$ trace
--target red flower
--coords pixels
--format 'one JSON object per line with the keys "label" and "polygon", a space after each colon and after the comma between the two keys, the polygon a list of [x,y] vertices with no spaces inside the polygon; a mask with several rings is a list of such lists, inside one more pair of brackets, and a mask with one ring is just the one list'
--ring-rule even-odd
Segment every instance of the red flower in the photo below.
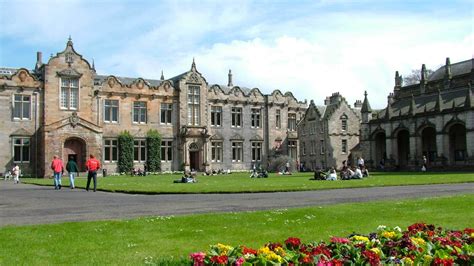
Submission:
{"label": "red flower", "polygon": [[248,248],[244,246],[242,246],[242,251],[243,255],[248,254],[258,255],[257,254],[257,250],[251,249],[253,248]]}
{"label": "red flower", "polygon": [[305,256],[299,259],[300,264],[301,263],[304,264],[312,264],[313,262],[313,257],[311,256]]}
{"label": "red flower", "polygon": [[314,255],[323,255],[327,258],[331,258],[331,250],[327,248],[324,244],[321,244],[316,247],[312,249],[311,254]]}
{"label": "red flower", "polygon": [[268,248],[273,251],[278,247],[282,247],[283,246],[279,243],[271,243],[267,244]]}
{"label": "red flower", "polygon": [[364,256],[371,266],[378,265],[380,264],[380,259],[378,255],[374,252],[370,250],[364,250],[362,253],[363,257]]}
{"label": "red flower", "polygon": [[293,250],[298,249],[301,244],[301,240],[299,238],[291,237],[286,240],[285,239],[285,243],[288,249],[292,249]]}
{"label": "red flower", "polygon": [[473,233],[474,233],[474,228],[465,228],[464,231],[465,234],[469,235]]}
{"label": "red flower", "polygon": [[435,258],[434,263],[434,265],[437,265],[450,266],[454,265],[454,263],[453,259],[449,258],[442,259],[440,258]]}
{"label": "red flower", "polygon": [[215,263],[219,265],[226,265],[228,262],[228,257],[225,255],[221,255],[223,256],[215,256],[211,257],[211,262]]}

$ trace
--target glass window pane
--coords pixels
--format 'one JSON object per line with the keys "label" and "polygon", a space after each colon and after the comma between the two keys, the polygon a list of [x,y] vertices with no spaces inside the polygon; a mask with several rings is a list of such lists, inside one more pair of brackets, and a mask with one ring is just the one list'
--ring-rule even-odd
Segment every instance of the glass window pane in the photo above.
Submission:
{"label": "glass window pane", "polygon": [[21,161],[21,146],[15,146],[14,149],[14,161]]}

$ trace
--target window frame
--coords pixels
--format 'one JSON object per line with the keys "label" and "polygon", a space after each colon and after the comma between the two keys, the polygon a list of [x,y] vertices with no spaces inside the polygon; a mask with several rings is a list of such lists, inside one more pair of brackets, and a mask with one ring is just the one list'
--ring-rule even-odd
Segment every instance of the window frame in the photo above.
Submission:
{"label": "window frame", "polygon": [[[104,117],[103,119],[104,123],[114,124],[118,124],[120,120],[120,117],[119,100],[111,99],[104,99]],[[116,109],[117,111],[117,119],[115,122],[113,119],[113,109]],[[110,104],[108,106],[107,102],[115,102],[116,104],[115,106]],[[106,120],[107,113],[109,113],[110,119],[111,120]]]}
{"label": "window frame", "polygon": [[[173,141],[171,140],[162,140],[161,143],[161,156],[160,160],[163,162],[172,162],[174,154],[173,153]],[[164,155],[166,156],[163,156]]]}
{"label": "window frame", "polygon": [[[145,101],[133,101],[132,118],[132,123],[135,124],[147,124],[148,117],[147,116],[147,102]],[[138,110],[138,117],[139,121],[135,121],[135,115]],[[144,111],[144,117],[145,121],[141,121],[142,115]],[[136,106],[134,105],[142,103],[145,105],[143,106]]]}
{"label": "window frame", "polygon": [[[297,159],[298,156],[297,151],[297,140],[288,140],[287,146],[288,152],[288,156],[293,159]],[[292,154],[294,150],[294,156],[293,158]]]}
{"label": "window frame", "polygon": [[[12,116],[14,121],[27,121],[31,120],[32,106],[32,96],[27,94],[13,94],[13,110]],[[24,106],[25,102],[29,104],[28,113],[28,118],[25,118],[24,113]],[[18,104],[18,108],[20,111],[20,116],[18,117],[14,116],[16,115],[16,110]],[[16,98],[17,96],[21,97],[21,100],[17,101]],[[27,101],[24,100],[24,97],[29,97],[29,100]]]}
{"label": "window frame", "polygon": [[348,150],[348,144],[347,139],[342,139],[341,142],[341,153],[343,154],[347,154]]}
{"label": "window frame", "polygon": [[[171,125],[173,121],[173,103],[167,103],[164,102],[160,103],[160,124],[163,125]],[[164,122],[163,120],[164,117]]]}
{"label": "window frame", "polygon": [[[231,127],[234,127],[239,128],[243,126],[243,108],[241,107],[231,107]],[[237,117],[239,123],[235,123],[237,122]]]}
{"label": "window frame", "polygon": [[223,108],[220,106],[213,105],[212,107],[211,105],[211,126],[214,127],[222,127]]}
{"label": "window frame", "polygon": [[199,126],[200,124],[200,103],[201,99],[200,86],[190,85],[188,88],[187,98],[188,118],[187,124],[193,126]]}
{"label": "window frame", "polygon": [[260,108],[251,108],[251,128],[257,128],[255,129],[261,128],[261,114],[262,112]]}
{"label": "window frame", "polygon": [[277,129],[281,129],[281,111],[280,109],[276,109],[275,114],[275,128]]}
{"label": "window frame", "polygon": [[262,160],[262,152],[263,142],[261,141],[252,141],[251,144],[251,161],[254,162],[261,162]]}
{"label": "window frame", "polygon": [[[147,159],[147,151],[146,147],[147,143],[146,144],[146,139],[135,139],[133,149],[134,147],[133,162],[136,163],[145,163]],[[138,154],[138,160],[136,160],[135,155],[135,149],[139,150],[138,151],[137,156]],[[146,158],[142,158],[143,152],[142,150],[144,150],[144,157]],[[138,145],[136,145],[136,142],[138,142]]]}
{"label": "window frame", "polygon": [[[104,139],[104,162],[107,163],[114,163],[118,162],[118,139],[111,138],[108,138]],[[114,159],[114,154],[116,158],[116,160],[114,160]],[[109,160],[107,160],[107,156],[109,156]],[[109,151],[107,153],[107,149],[108,147]],[[114,153],[114,148],[116,149]],[[114,144],[113,142],[115,142],[115,146]]]}
{"label": "window frame", "polygon": [[[233,162],[238,162],[240,163],[244,161],[243,158],[243,141],[232,141],[231,143],[232,161]],[[235,155],[239,155],[237,157],[233,156]],[[235,150],[236,152],[233,151]]]}
{"label": "window frame", "polygon": [[295,131],[296,131],[296,113],[288,113],[288,123],[287,127],[288,131],[292,132]]}
{"label": "window frame", "polygon": [[[14,136],[10,139],[12,139],[12,153],[13,162],[22,164],[25,163],[30,163],[31,161],[31,139],[30,137],[20,136]],[[16,151],[16,147],[19,147],[20,155],[20,160],[15,160]],[[27,147],[28,154],[27,156],[27,160],[24,160],[24,147]],[[20,140],[20,144],[16,144],[16,140]],[[24,143],[25,139],[26,141],[27,139],[28,143],[26,146]]]}
{"label": "window frame", "polygon": [[216,162],[218,163],[223,162],[223,141],[211,141],[211,160],[212,162]]}
{"label": "window frame", "polygon": [[[60,110],[77,111],[79,110],[80,106],[80,100],[79,102],[80,96],[80,80],[79,78],[65,77],[61,77],[59,80],[59,104]],[[71,95],[74,95],[71,93],[71,89],[76,89],[77,93],[75,96],[76,96],[76,107],[71,107]],[[65,98],[66,106],[63,106],[63,89],[65,89],[67,93]],[[69,81],[67,86],[63,86],[63,81],[65,81],[65,79]],[[75,79],[77,82],[77,87],[72,86],[71,84],[72,84]]]}

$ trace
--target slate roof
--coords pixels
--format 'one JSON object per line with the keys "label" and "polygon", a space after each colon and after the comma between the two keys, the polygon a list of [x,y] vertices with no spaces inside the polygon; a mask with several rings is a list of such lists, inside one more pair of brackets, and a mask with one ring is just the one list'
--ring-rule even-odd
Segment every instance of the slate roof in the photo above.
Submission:
{"label": "slate roof", "polygon": [[16,73],[19,69],[13,68],[4,67],[0,67],[0,76],[7,76],[9,77]]}
{"label": "slate roof", "polygon": [[[469,60],[462,61],[457,63],[451,64],[451,70],[452,76],[455,76],[465,74],[470,72],[472,67],[472,63],[473,59],[469,59]],[[438,69],[432,74],[428,77],[428,80],[431,81],[442,79],[444,79],[445,71],[446,66],[443,66]]]}
{"label": "slate roof", "polygon": [[[122,77],[116,76],[113,77],[117,78],[123,85],[130,85],[139,78]],[[151,86],[156,87],[160,85],[162,81],[161,80],[149,79],[143,79]],[[94,78],[94,83],[98,82],[102,83],[106,80],[109,75],[96,75]]]}

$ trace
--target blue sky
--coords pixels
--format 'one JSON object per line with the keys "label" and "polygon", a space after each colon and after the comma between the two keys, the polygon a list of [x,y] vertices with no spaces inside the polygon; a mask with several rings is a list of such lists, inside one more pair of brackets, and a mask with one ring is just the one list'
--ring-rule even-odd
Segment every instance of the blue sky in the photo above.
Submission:
{"label": "blue sky", "polygon": [[226,84],[228,69],[232,69],[235,85],[252,88],[256,87],[266,94],[276,89],[292,92],[299,100],[312,99],[318,104],[322,104],[325,97],[338,90],[351,104],[357,99],[362,99],[364,90],[368,91],[371,105],[376,108],[384,108],[388,94],[393,88],[394,73],[397,69],[404,76],[424,63],[433,70],[443,64],[448,56],[453,63],[473,57],[474,21],[473,1],[371,1],[367,0],[347,1],[340,0],[302,1],[107,1],[0,1],[0,66],[33,68],[37,51],[43,51],[43,61],[47,61],[48,57],[64,49],[68,36],[72,36],[75,49],[89,61],[93,59],[99,74],[158,79],[163,69],[166,79],[188,70],[194,56],[199,70],[211,84]]}

